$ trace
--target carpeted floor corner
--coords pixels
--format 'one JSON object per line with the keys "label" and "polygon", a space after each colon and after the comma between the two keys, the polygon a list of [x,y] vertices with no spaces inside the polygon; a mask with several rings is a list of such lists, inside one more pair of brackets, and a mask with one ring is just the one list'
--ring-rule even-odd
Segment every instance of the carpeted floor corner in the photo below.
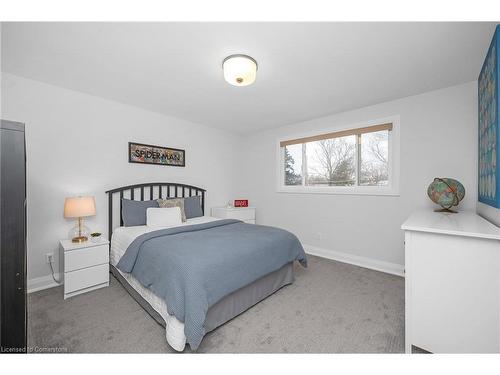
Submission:
{"label": "carpeted floor corner", "polygon": [[[296,283],[285,287],[247,311],[205,336],[197,352],[216,353],[402,353],[404,349],[404,278],[313,256],[309,256],[309,267],[305,269],[296,265]],[[96,353],[174,353],[165,341],[165,329],[155,322],[129,295],[112,275],[109,287],[64,300],[62,286],[30,294],[28,298],[28,346],[42,352],[56,349],[61,352]]]}

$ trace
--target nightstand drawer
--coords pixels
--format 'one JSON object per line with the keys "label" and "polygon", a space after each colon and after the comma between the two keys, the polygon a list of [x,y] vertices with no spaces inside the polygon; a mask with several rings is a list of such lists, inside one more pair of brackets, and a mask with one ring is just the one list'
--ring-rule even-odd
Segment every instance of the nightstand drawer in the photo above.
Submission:
{"label": "nightstand drawer", "polygon": [[252,209],[242,209],[240,210],[236,209],[233,211],[229,211],[229,217],[231,218],[238,219],[243,221],[250,220],[254,220],[255,218],[255,211]]}
{"label": "nightstand drawer", "polygon": [[65,294],[69,293],[100,284],[107,283],[109,280],[109,269],[108,264],[104,264],[96,266],[65,273]]}
{"label": "nightstand drawer", "polygon": [[255,220],[255,208],[213,208],[212,211],[212,215],[219,218],[236,219],[244,221],[251,220]]}
{"label": "nightstand drawer", "polygon": [[68,272],[97,265],[104,264],[109,262],[109,249],[108,245],[99,245],[97,246],[89,247],[85,248],[77,249],[65,252],[64,261],[64,272]]}

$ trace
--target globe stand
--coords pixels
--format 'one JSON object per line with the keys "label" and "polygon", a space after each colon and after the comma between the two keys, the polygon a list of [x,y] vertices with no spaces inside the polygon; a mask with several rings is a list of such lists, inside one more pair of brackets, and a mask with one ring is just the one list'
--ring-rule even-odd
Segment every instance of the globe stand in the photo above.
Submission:
{"label": "globe stand", "polygon": [[458,211],[455,211],[448,208],[444,208],[440,209],[435,209],[434,212],[449,213],[458,213]]}

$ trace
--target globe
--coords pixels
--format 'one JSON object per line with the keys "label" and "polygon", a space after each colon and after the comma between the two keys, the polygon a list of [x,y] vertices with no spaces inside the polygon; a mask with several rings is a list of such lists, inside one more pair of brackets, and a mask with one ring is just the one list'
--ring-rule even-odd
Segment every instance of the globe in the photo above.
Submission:
{"label": "globe", "polygon": [[433,182],[429,186],[427,190],[427,194],[432,201],[443,208],[435,211],[442,212],[451,212],[455,213],[456,211],[451,210],[451,207],[458,206],[459,202],[464,198],[465,194],[465,189],[463,185],[458,181],[454,179],[450,178],[435,178]]}

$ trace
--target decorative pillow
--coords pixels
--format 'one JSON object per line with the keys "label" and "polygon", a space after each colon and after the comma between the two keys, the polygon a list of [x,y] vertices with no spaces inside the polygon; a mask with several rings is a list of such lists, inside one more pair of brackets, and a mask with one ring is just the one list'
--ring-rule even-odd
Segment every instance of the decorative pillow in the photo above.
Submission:
{"label": "decorative pillow", "polygon": [[172,198],[170,199],[158,199],[157,201],[160,208],[162,208],[179,207],[181,211],[182,221],[182,222],[186,222],[186,218],[184,206],[184,199],[182,198]]}
{"label": "decorative pillow", "polygon": [[184,198],[184,207],[186,219],[189,219],[203,216],[203,213],[201,205],[201,197],[199,196],[194,196],[190,197]]}
{"label": "decorative pillow", "polygon": [[170,227],[180,225],[182,224],[182,220],[180,207],[176,206],[177,207],[165,208],[148,208],[146,212],[147,219],[146,224],[149,227]]}
{"label": "decorative pillow", "polygon": [[146,225],[146,212],[147,208],[159,207],[157,200],[142,201],[138,201],[126,199],[122,199],[122,212],[121,212],[123,223],[125,227],[133,226]]}

